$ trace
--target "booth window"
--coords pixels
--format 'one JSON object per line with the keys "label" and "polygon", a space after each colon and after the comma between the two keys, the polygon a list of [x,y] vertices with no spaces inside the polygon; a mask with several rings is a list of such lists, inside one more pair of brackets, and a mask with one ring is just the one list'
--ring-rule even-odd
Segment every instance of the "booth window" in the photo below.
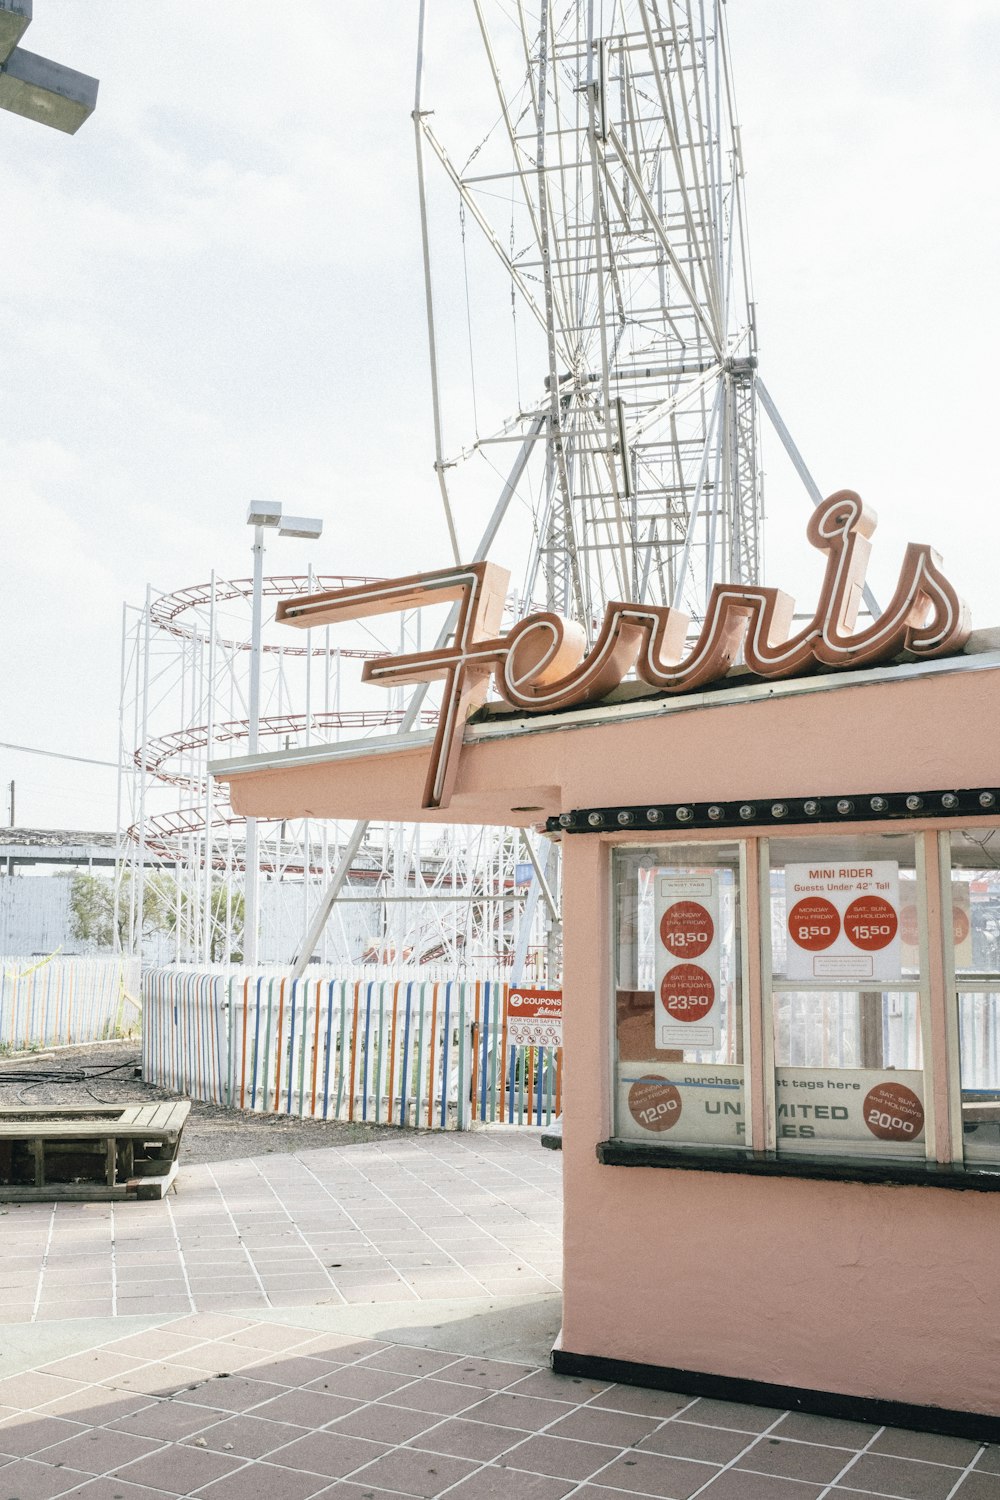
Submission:
{"label": "booth window", "polygon": [[960,1140],[965,1164],[1000,1164],[1000,829],[973,828],[942,835],[943,862],[950,896],[950,922],[945,924],[945,941],[955,996],[953,1039],[957,1042],[958,1068],[953,1133]]}
{"label": "booth window", "polygon": [[780,1154],[923,1158],[929,1154],[928,1101],[932,1095],[925,1076],[923,1039],[928,1000],[923,879],[918,877],[917,841],[911,833],[761,841],[761,872],[769,897],[770,920],[762,934],[765,1025],[768,1008],[773,1039],[774,1148]]}
{"label": "booth window", "polygon": [[781,837],[618,845],[613,851],[614,949],[614,1133],[623,1161],[713,1160],[725,1170],[767,1169],[848,1176],[889,1170],[898,1178],[987,1187],[1000,1175],[1000,827],[841,833],[829,827]]}
{"label": "booth window", "polygon": [[733,1148],[745,1146],[742,936],[746,924],[739,844],[677,844],[616,849],[614,857],[615,945],[615,1133],[619,1139],[663,1144]]}

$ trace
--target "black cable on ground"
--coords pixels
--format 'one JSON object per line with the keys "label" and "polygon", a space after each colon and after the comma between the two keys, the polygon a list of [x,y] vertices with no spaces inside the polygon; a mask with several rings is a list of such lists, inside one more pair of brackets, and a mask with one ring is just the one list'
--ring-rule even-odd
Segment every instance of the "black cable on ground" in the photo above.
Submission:
{"label": "black cable on ground", "polygon": [[0,1084],[7,1083],[23,1084],[28,1083],[84,1083],[127,1068],[134,1069],[134,1062],[125,1063],[87,1070],[64,1070],[36,1068],[19,1070],[6,1068],[0,1064]]}

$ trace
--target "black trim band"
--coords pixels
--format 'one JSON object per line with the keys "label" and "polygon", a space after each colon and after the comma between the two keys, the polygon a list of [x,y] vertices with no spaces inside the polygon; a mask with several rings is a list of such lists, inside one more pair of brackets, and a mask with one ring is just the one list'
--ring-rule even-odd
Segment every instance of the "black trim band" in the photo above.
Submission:
{"label": "black trim band", "polygon": [[972,1170],[956,1165],[925,1161],[855,1158],[800,1155],[758,1155],[738,1149],[698,1147],[673,1147],[637,1141],[608,1140],[596,1144],[597,1159],[604,1165],[715,1172],[755,1176],[788,1177],[898,1186],[928,1186],[1000,1193],[1000,1165]]}
{"label": "black trim band", "polygon": [[900,793],[850,793],[842,796],[803,798],[759,797],[739,800],[575,809],[547,819],[546,830],[551,833],[604,833],[618,831],[676,832],[707,828],[725,829],[847,822],[932,818],[941,819],[993,816],[1000,813],[1000,788],[972,788]]}
{"label": "black trim band", "polygon": [[685,1394],[834,1417],[873,1424],[907,1428],[990,1442],[1000,1442],[1000,1417],[971,1412],[780,1385],[740,1378],[638,1363],[599,1356],[577,1354],[556,1347],[550,1357],[555,1373],[670,1391]]}

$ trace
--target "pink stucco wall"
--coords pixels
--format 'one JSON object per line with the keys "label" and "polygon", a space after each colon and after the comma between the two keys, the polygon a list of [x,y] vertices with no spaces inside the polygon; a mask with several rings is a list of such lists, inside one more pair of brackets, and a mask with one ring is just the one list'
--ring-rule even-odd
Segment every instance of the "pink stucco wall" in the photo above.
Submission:
{"label": "pink stucco wall", "polygon": [[[599,1165],[594,1147],[611,1134],[608,840],[583,835],[564,839],[565,1033],[565,1290],[563,1346],[567,1351],[836,1392],[992,1413],[1000,1413],[1000,1195]],[[997,785],[1000,736],[1000,669],[974,670],[971,662],[941,676],[901,677],[888,670],[882,683],[708,707],[593,727],[571,727],[465,746],[451,820],[524,823],[579,806]],[[370,759],[239,776],[231,787],[236,810],[263,815],[419,817],[427,752],[410,751]],[[944,1042],[940,961],[931,953],[935,1044]]]}
{"label": "pink stucco wall", "polygon": [[[408,818],[427,821],[530,824],[564,808],[613,802],[672,801],[775,795],[819,795],[876,789],[883,791],[991,783],[997,774],[996,745],[1000,736],[1000,670],[959,670],[933,677],[893,678],[889,669],[883,683],[784,696],[778,683],[772,698],[692,708],[675,699],[663,713],[632,720],[538,732],[511,730],[510,737],[465,744],[452,806],[433,813],[419,807],[430,750],[404,748],[382,754],[238,774],[230,782],[234,810],[264,817]],[[963,726],[959,745],[954,726]]]}

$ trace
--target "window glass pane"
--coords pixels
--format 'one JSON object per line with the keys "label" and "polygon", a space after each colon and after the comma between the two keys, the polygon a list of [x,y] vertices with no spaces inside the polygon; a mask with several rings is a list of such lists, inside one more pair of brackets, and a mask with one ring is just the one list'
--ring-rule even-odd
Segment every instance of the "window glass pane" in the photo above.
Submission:
{"label": "window glass pane", "polygon": [[660,1144],[744,1145],[739,857],[737,845],[676,845],[614,851],[615,946],[616,1130],[618,1137]]}
{"label": "window glass pane", "polygon": [[770,884],[777,1150],[823,1154],[920,1157],[925,1155],[925,1090],[920,1019],[921,901],[917,886],[914,836],[892,834],[839,839],[835,837],[772,841],[770,848]]}
{"label": "window glass pane", "polygon": [[984,1162],[1000,1163],[1000,830],[970,829],[951,834],[951,936],[956,974],[964,1156],[967,1163]]}
{"label": "window glass pane", "polygon": [[970,1163],[978,1161],[1000,1163],[1000,1060],[997,1043],[1000,1032],[1000,989],[990,992],[960,992],[958,998],[964,1159]]}

